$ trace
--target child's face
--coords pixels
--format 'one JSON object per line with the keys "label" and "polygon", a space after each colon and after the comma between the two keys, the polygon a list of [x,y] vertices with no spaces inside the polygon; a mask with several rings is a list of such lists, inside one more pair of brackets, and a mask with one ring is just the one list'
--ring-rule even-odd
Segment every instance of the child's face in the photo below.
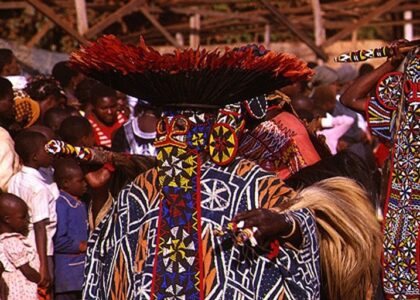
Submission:
{"label": "child's face", "polygon": [[[52,165],[53,161],[53,156],[45,151],[45,147],[41,147],[37,152],[37,154],[36,155],[39,166],[42,167],[46,168]],[[46,143],[46,140],[45,141]]]}
{"label": "child's face", "polygon": [[81,169],[79,169],[71,172],[71,176],[67,179],[63,189],[71,195],[79,198],[84,194],[87,192],[87,183],[84,177],[84,175]]}
{"label": "child's face", "polygon": [[9,225],[13,231],[13,232],[17,232],[26,235],[28,232],[29,219],[27,206],[22,205],[20,205],[14,209],[13,210],[10,214],[9,217]]}

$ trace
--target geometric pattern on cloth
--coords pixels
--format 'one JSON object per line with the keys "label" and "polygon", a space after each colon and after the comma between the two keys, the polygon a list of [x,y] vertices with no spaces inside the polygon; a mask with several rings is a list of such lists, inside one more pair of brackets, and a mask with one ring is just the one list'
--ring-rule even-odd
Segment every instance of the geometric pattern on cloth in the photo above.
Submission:
{"label": "geometric pattern on cloth", "polygon": [[387,108],[379,101],[375,97],[371,97],[367,105],[366,116],[367,122],[372,134],[378,137],[382,142],[389,143],[392,137],[391,130],[391,124],[393,123],[392,119],[395,114],[395,110],[391,110]]}
{"label": "geometric pattern on cloth", "polygon": [[153,271],[152,288],[152,299],[202,299],[202,281],[201,222],[201,209],[200,205],[201,195],[197,188],[200,184],[200,177],[197,176],[201,166],[199,153],[205,146],[207,142],[206,136],[210,129],[210,123],[205,113],[195,112],[184,113],[180,112],[166,114],[160,124],[158,140],[155,144],[157,149],[158,177],[161,194],[159,213],[159,219],[156,240],[157,245]]}
{"label": "geometric pattern on cloth", "polygon": [[292,175],[306,166],[303,156],[300,152],[297,144],[293,137],[295,133],[281,124],[270,120],[262,123],[252,130],[245,133],[242,137],[239,150],[240,155],[258,163],[262,167],[266,170],[275,172],[286,166]]}
{"label": "geometric pattern on cloth", "polygon": [[396,110],[399,102],[401,101],[403,90],[402,86],[403,78],[403,73],[399,72],[392,72],[384,75],[379,81],[376,88],[376,96],[380,103],[386,108],[390,110]]}
{"label": "geometric pattern on cloth", "polygon": [[[420,167],[420,126],[419,122],[420,112],[420,89],[412,90],[405,88],[402,100],[398,108],[393,143],[393,157],[389,190],[385,211],[384,238],[384,253],[383,257],[384,273],[384,289],[387,296],[399,299],[420,297],[419,278],[419,254],[420,198],[420,181],[419,177]],[[417,50],[409,54],[405,63],[404,86],[411,88],[420,86],[420,62],[419,47]]]}
{"label": "geometric pattern on cloth", "polygon": [[[243,159],[237,158],[228,166],[218,166],[209,160],[202,165],[199,172],[201,197],[201,232],[202,290],[203,298],[208,300],[223,299],[248,299],[320,299],[320,282],[319,247],[315,222],[312,214],[307,208],[292,213],[299,226],[303,239],[302,247],[297,251],[282,245],[278,257],[271,260],[249,247],[239,247],[214,235],[214,230],[222,226],[226,226],[237,213],[258,208],[269,208],[277,206],[286,198],[291,198],[294,192],[288,188],[275,176],[265,171],[255,164]],[[158,182],[160,176],[155,168],[140,175],[122,190],[108,214],[90,236],[86,263],[83,299],[96,299],[117,300],[115,287],[119,287],[119,294],[130,300],[151,299],[153,271],[156,253],[157,230],[160,217],[161,194]],[[184,238],[185,233],[175,228],[171,234],[179,239]],[[184,249],[190,249],[192,244],[186,241]],[[173,267],[169,258],[168,267]]]}
{"label": "geometric pattern on cloth", "polygon": [[[162,196],[159,213],[160,217],[158,226],[156,258],[154,263],[154,267],[152,291],[153,299],[200,299],[200,273],[201,267],[200,254],[200,228],[198,224],[198,216],[197,205],[199,198],[197,191],[197,168],[200,164],[197,153],[171,146],[166,146],[158,149],[158,165],[159,181],[163,182],[162,189]],[[163,151],[164,155],[160,155]]]}
{"label": "geometric pattern on cloth", "polygon": [[219,165],[228,165],[236,156],[239,145],[238,137],[240,136],[244,128],[245,124],[244,118],[241,113],[242,111],[240,104],[231,104],[220,110],[211,129],[208,144],[208,152],[212,161]]}

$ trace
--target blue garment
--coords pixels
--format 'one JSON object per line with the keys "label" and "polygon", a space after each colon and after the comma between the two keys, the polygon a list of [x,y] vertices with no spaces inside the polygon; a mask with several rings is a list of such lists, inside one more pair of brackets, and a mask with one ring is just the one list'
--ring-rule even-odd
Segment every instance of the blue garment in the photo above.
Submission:
{"label": "blue garment", "polygon": [[69,194],[60,190],[60,195],[56,202],[57,220],[57,229],[54,238],[55,277],[55,292],[58,293],[73,291],[78,291],[82,290],[84,274],[84,266],[86,254],[80,252],[79,248],[82,241],[87,241],[88,235],[87,209],[85,203],[75,199]]}
{"label": "blue garment", "polygon": [[[285,245],[280,248],[278,257],[272,260],[248,246],[242,247],[236,246],[227,238],[217,237],[214,233],[215,228],[224,227],[237,213],[261,207],[267,208],[276,207],[285,199],[289,199],[294,193],[277,178],[251,162],[237,158],[227,166],[218,166],[209,161],[202,165],[200,174],[201,232],[201,241],[204,287],[204,299],[209,300],[253,299],[257,300],[286,299],[320,299],[320,272],[319,245],[314,217],[308,208],[292,212],[294,218],[299,224],[303,239],[301,247],[297,252]],[[138,177],[121,191],[108,214],[90,236],[83,294],[84,300],[106,300],[111,299],[144,300],[154,299],[151,291],[154,273],[154,262],[156,251],[156,240],[161,200],[157,173],[157,169],[151,169]],[[179,221],[173,218],[174,226],[170,233],[173,237],[167,257],[171,257],[191,250],[192,244],[187,232],[179,230]],[[182,269],[175,270],[175,260],[168,258],[166,271],[174,274],[181,273],[178,283],[186,277]],[[168,292],[177,293],[169,285]],[[165,299],[182,299],[175,297],[165,297]],[[187,211],[184,206],[180,213]],[[194,298],[182,298],[189,300]]]}

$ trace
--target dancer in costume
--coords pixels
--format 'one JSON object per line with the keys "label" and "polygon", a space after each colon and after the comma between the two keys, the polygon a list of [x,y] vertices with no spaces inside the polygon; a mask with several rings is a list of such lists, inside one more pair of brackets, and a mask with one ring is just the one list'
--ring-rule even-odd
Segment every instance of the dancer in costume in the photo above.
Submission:
{"label": "dancer in costume", "polygon": [[[388,298],[420,298],[419,263],[419,214],[420,184],[419,186],[420,153],[419,149],[420,141],[419,117],[420,105],[420,48],[416,47],[408,54],[404,66],[404,73],[394,71],[400,65],[402,58],[397,56],[392,58],[370,73],[361,77],[353,83],[343,95],[341,99],[345,105],[357,110],[361,110],[366,107],[369,126],[373,133],[388,144],[392,149],[390,157],[390,171],[385,202],[385,206],[383,262],[384,271],[383,278],[384,290]],[[369,99],[363,98],[374,87],[377,82],[375,97]]]}
{"label": "dancer in costume", "polygon": [[[123,45],[112,36],[107,36],[72,55],[72,63],[88,75],[112,84],[114,88],[142,98],[163,109],[164,114],[158,124],[156,142],[158,167],[141,174],[130,184],[123,189],[108,215],[93,233],[89,242],[84,299],[316,299],[320,298],[319,241],[313,212],[306,207],[292,208],[286,211],[277,208],[288,200],[294,199],[295,193],[273,174],[269,173],[250,161],[236,157],[239,137],[245,126],[245,119],[261,115],[260,107],[266,107],[265,98],[258,98],[251,115],[247,115],[238,100],[263,94],[294,81],[307,78],[312,72],[293,56],[270,52],[260,47],[249,47],[228,51],[224,53],[187,50],[162,55],[142,42],[136,47]],[[227,236],[220,237],[216,233],[233,221],[237,226],[243,221],[242,247]],[[254,217],[262,214],[263,220]]]}
{"label": "dancer in costume", "polygon": [[316,137],[300,119],[292,108],[290,99],[279,90],[267,97],[268,106],[266,120],[251,130],[246,131],[241,138],[240,142],[239,153],[241,156],[257,163],[264,169],[271,172],[275,172],[279,178],[283,180],[294,174],[303,168],[307,167],[316,163],[323,157],[327,157],[329,153],[327,146],[322,144]]}

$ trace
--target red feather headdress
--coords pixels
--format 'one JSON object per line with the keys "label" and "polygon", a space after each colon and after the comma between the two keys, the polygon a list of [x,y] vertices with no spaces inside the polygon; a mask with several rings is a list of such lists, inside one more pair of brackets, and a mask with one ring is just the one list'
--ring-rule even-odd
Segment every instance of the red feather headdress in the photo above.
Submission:
{"label": "red feather headdress", "polygon": [[116,89],[131,95],[145,100],[156,106],[164,107],[169,106],[190,107],[196,105],[222,107],[227,104],[236,102],[267,93],[296,81],[308,79],[313,73],[305,63],[292,55],[265,50],[262,46],[245,47],[233,49],[227,48],[223,53],[217,50],[213,51],[188,49],[175,51],[169,54],[162,54],[150,47],[141,38],[138,47],[124,44],[113,35],[107,35],[73,53],[70,58],[71,65],[88,75]]}

